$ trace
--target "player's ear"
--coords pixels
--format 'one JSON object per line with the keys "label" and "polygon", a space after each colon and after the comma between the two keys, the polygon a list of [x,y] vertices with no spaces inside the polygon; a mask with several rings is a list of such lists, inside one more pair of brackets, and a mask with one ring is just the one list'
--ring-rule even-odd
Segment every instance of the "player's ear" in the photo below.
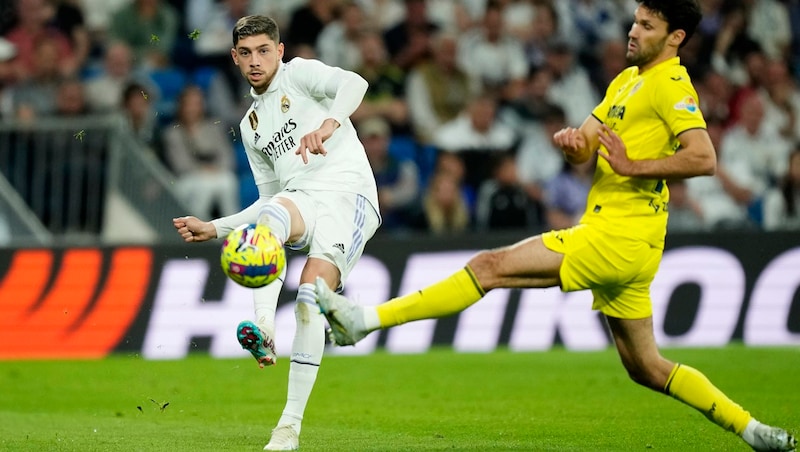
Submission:
{"label": "player's ear", "polygon": [[234,62],[234,64],[238,66],[239,65],[238,56],[238,55],[235,48],[231,48],[231,56]]}
{"label": "player's ear", "polygon": [[280,42],[277,46],[276,51],[277,49],[277,54],[280,60],[282,60],[284,55],[285,49],[284,43],[282,42]]}
{"label": "player's ear", "polygon": [[676,48],[680,47],[686,36],[686,32],[682,29],[678,29],[673,31],[669,34],[668,40],[670,45],[676,47]]}

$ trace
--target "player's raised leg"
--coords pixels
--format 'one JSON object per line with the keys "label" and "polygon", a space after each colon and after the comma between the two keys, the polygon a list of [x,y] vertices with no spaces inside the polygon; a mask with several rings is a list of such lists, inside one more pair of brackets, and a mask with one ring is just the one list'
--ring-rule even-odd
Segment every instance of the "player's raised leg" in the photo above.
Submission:
{"label": "player's raised leg", "polygon": [[558,271],[564,256],[545,247],[539,235],[509,246],[481,252],[470,259],[466,266],[448,277],[416,292],[395,298],[385,303],[372,307],[366,307],[355,304],[343,296],[333,292],[318,281],[317,286],[317,301],[331,326],[331,338],[338,345],[353,345],[374,330],[391,327],[417,320],[445,317],[462,311],[478,301],[492,288],[551,287],[559,284]]}
{"label": "player's raised leg", "polygon": [[686,365],[672,362],[662,357],[658,350],[653,333],[652,317],[640,319],[622,319],[606,317],[621,359],[630,377],[636,382],[653,390],[665,393],[703,413],[707,418],[721,427],[737,434],[756,451],[794,451],[796,446],[795,438],[783,429],[762,424],[753,418],[750,413],[734,402],[715,386],[699,371]]}

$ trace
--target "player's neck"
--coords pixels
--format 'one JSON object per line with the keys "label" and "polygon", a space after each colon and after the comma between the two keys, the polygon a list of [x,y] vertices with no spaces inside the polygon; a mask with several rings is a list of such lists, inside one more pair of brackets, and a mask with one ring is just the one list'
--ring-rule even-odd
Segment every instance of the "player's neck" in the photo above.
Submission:
{"label": "player's neck", "polygon": [[664,52],[664,53],[642,65],[638,65],[640,75],[666,61],[671,59],[677,56],[676,52]]}

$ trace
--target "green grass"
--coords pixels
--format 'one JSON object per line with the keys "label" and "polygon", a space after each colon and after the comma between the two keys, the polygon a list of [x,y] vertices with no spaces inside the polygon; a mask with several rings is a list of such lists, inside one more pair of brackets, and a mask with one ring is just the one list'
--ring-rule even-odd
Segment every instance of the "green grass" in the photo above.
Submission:
{"label": "green grass", "polygon": [[[448,350],[436,350],[423,355],[390,355],[382,353],[361,357],[326,357],[307,410],[300,449],[315,451],[418,451],[435,450],[608,451],[637,450],[686,451],[746,451],[744,443],[706,420],[703,415],[667,397],[638,387],[627,379],[613,350],[588,353],[557,351],[535,353],[456,354]],[[98,361],[32,361],[0,362],[0,451],[261,451],[284,405],[288,360],[284,357],[276,368],[259,370],[253,360],[215,360],[200,354],[181,361],[146,361],[135,357],[117,356]],[[799,350],[795,348],[750,348],[732,346],[720,349],[677,349],[664,351],[665,356],[698,367],[723,390],[762,420],[800,431]]]}

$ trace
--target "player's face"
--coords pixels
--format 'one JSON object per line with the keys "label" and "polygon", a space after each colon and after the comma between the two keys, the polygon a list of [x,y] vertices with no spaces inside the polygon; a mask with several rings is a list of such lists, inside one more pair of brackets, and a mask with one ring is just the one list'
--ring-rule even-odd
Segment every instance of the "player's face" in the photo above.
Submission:
{"label": "player's face", "polygon": [[634,21],[628,34],[629,38],[626,57],[628,64],[638,66],[642,71],[656,64],[664,59],[665,49],[671,36],[667,31],[667,22],[657,14],[641,6],[636,9],[634,16]]}
{"label": "player's face", "polygon": [[284,53],[284,45],[273,41],[265,34],[243,37],[238,42],[235,48],[231,49],[231,56],[243,75],[258,94],[264,93],[273,79]]}

